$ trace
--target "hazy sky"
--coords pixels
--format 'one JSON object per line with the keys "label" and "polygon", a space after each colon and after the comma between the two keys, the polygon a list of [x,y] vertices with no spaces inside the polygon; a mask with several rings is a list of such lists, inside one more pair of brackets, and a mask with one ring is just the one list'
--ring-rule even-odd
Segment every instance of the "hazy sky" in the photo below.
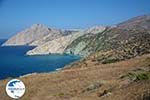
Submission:
{"label": "hazy sky", "polygon": [[37,23],[41,23],[46,25],[50,27],[61,28],[65,29],[72,28],[84,28],[96,25],[112,25],[123,21],[133,17],[146,14],[150,14],[150,0],[0,0],[0,38],[7,38],[24,29],[31,26],[33,24]]}

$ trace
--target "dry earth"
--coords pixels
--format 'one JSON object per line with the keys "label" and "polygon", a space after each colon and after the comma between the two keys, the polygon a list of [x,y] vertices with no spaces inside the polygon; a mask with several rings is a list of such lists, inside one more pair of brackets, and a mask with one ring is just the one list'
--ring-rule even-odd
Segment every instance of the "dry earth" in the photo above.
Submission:
{"label": "dry earth", "polygon": [[[126,76],[129,72],[133,72],[137,70],[146,70],[150,71],[150,54],[145,55],[141,56],[131,59],[127,60],[109,64],[99,64],[98,62],[90,60],[86,61],[86,65],[80,64],[76,64],[76,67],[75,67],[57,72],[53,73],[45,73],[33,75],[31,75],[19,78],[20,79],[24,82],[26,86],[26,90],[25,95],[19,100],[150,100],[150,81],[149,79],[145,80],[134,80],[127,77]],[[9,78],[10,79],[2,80],[0,82],[0,100],[11,100],[11,98],[9,98],[5,92],[5,87],[6,83],[11,79]]]}

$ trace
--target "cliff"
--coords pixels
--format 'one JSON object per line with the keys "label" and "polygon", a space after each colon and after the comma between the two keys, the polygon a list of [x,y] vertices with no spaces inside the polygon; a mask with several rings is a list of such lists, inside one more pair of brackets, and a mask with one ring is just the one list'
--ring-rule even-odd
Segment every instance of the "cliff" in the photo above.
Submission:
{"label": "cliff", "polygon": [[[81,36],[85,35],[83,34],[88,34],[92,32],[92,34],[94,34],[98,32],[100,32],[106,29],[104,28],[106,27],[99,26],[95,26],[97,27],[93,27],[89,29],[84,31],[80,31],[74,32],[58,38],[51,41],[46,42],[34,49],[27,52],[27,55],[36,55],[47,54],[56,53],[61,54],[65,53],[65,51],[68,45],[69,45],[75,40]],[[66,30],[65,32],[67,32]]]}
{"label": "cliff", "polygon": [[63,35],[61,31],[57,29],[55,29],[49,28],[41,24],[35,24],[31,26],[31,27],[24,30],[18,33],[6,41],[2,46],[10,46],[25,45],[32,45],[37,46],[42,44],[46,42],[54,39],[59,37]]}

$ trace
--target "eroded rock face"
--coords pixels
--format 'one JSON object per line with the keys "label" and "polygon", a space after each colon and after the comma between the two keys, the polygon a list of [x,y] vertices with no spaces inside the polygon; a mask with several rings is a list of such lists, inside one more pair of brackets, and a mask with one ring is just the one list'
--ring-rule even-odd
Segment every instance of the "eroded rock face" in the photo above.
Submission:
{"label": "eroded rock face", "polygon": [[27,55],[34,55],[49,54],[54,53],[63,54],[64,52],[64,51],[69,44],[71,44],[71,42],[83,34],[84,33],[80,32],[82,33],[79,32],[75,33],[64,36],[61,37],[53,40],[51,41],[49,41],[41,45],[34,49],[27,52]]}
{"label": "eroded rock face", "polygon": [[18,33],[14,36],[6,41],[2,46],[10,46],[25,45],[32,45],[37,46],[43,44],[43,43],[48,41],[51,40],[52,40],[59,37],[63,35],[61,31],[57,29],[52,29],[45,26],[41,24],[36,24],[30,27],[31,28],[25,29],[25,30]]}
{"label": "eroded rock face", "polygon": [[64,52],[68,54],[80,55],[81,56],[85,57],[89,55],[93,52],[95,52],[95,48],[99,47],[98,46],[98,44],[102,44],[103,41],[101,41],[97,40],[99,35],[99,34],[103,34],[103,32],[107,30],[107,27],[99,26],[95,26],[97,27],[92,27],[84,31],[86,34],[85,34],[81,36],[75,40],[69,45],[67,47]]}
{"label": "eroded rock face", "polygon": [[95,27],[91,27],[85,30],[85,33],[90,34],[88,35],[92,34],[96,34],[105,30],[107,28],[104,26],[93,26]]}
{"label": "eroded rock face", "polygon": [[105,28],[106,27],[98,26],[100,27],[96,26],[98,27],[93,27],[87,30],[83,31],[84,30],[76,31],[63,31],[67,33],[69,32],[71,34],[68,34],[59,38],[55,39],[51,41],[46,42],[43,44],[34,49],[27,52],[27,55],[36,55],[47,54],[56,53],[61,54],[66,53],[65,51],[68,46],[69,45],[75,40],[81,36],[83,36],[85,34],[96,34],[96,33],[104,30]]}

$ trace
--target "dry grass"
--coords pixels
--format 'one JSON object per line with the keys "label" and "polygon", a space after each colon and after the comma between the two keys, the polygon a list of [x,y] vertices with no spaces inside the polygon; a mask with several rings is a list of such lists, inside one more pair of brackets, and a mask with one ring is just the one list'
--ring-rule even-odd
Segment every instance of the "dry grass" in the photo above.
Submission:
{"label": "dry grass", "polygon": [[[137,100],[137,99],[141,100],[142,98],[146,98],[146,96],[150,95],[150,80],[136,81],[138,82],[131,81],[127,79],[121,79],[120,77],[123,75],[127,74],[128,72],[139,68],[150,67],[150,55],[145,55],[143,56],[128,60],[110,64],[98,64],[98,62],[94,62],[90,60],[88,60],[81,64],[73,65],[77,67],[75,67],[68,69],[55,73],[46,73],[34,75],[32,75],[20,78],[25,84],[26,86],[26,91],[25,95],[20,99],[22,100],[74,100]],[[0,100],[12,100],[6,95],[5,90],[5,86],[9,79],[4,80],[0,81]],[[96,86],[97,82],[101,86]]]}

